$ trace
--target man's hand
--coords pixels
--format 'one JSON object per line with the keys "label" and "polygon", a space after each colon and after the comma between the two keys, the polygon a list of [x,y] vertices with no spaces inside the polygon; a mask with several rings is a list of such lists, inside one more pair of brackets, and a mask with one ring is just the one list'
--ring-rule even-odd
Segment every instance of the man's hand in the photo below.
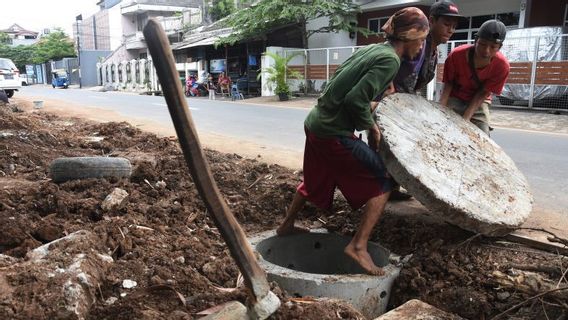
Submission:
{"label": "man's hand", "polygon": [[375,151],[378,151],[379,144],[381,137],[380,131],[376,124],[369,130],[368,143],[370,148]]}
{"label": "man's hand", "polygon": [[439,101],[440,104],[445,107],[448,107],[448,103],[450,95],[451,92],[453,88],[453,84],[451,83],[444,83],[443,89]]}
{"label": "man's hand", "polygon": [[464,112],[463,117],[465,121],[470,121],[473,116],[475,111],[473,110],[475,109],[469,108]]}
{"label": "man's hand", "polygon": [[464,120],[469,121],[470,121],[473,116],[477,110],[479,110],[486,98],[490,93],[490,92],[482,88],[481,89],[477,91],[472,99],[469,103],[468,107],[465,111],[463,115]]}
{"label": "man's hand", "polygon": [[371,113],[373,113],[377,107],[379,103],[378,101],[371,101],[370,103],[370,107]]}
{"label": "man's hand", "polygon": [[388,86],[386,90],[385,90],[383,94],[383,98],[387,96],[395,93],[396,91],[396,90],[392,81],[391,81]]}

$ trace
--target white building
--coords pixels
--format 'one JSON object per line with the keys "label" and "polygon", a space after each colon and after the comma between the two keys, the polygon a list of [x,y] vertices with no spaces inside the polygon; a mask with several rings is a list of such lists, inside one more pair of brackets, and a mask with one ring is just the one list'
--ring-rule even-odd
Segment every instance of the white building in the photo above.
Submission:
{"label": "white building", "polygon": [[78,21],[79,29],[78,35],[81,45],[81,50],[108,50],[114,52],[106,60],[123,61],[148,57],[147,47],[142,32],[147,21],[151,18],[158,19],[168,34],[172,43],[181,40],[180,31],[189,26],[200,23],[202,19],[199,5],[202,1],[192,0],[101,0],[96,4],[100,7],[100,11],[91,16]]}
{"label": "white building", "polygon": [[23,28],[17,24],[13,24],[8,28],[0,31],[7,34],[10,38],[10,46],[27,45],[32,45],[38,41],[38,32],[27,30]]}

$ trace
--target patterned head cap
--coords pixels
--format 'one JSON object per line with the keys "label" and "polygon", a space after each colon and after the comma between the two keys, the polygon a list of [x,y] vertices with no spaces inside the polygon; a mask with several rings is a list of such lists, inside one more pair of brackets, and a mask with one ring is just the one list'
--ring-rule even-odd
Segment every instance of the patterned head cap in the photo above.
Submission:
{"label": "patterned head cap", "polygon": [[426,37],[429,31],[429,21],[425,14],[419,9],[415,7],[408,7],[398,11],[391,16],[382,28],[383,31],[390,37],[405,41],[409,41],[424,38]]}

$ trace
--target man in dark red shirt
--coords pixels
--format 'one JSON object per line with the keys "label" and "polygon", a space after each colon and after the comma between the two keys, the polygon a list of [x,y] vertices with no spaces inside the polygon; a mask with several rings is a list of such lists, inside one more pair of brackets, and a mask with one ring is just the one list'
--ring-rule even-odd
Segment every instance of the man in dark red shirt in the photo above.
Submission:
{"label": "man in dark red shirt", "polygon": [[489,135],[489,110],[492,94],[500,94],[509,74],[509,63],[505,56],[499,52],[506,35],[506,28],[502,22],[495,20],[490,20],[483,23],[478,32],[474,44],[460,46],[451,51],[444,65],[443,82],[444,86],[440,101],[442,105],[449,107],[461,115],[464,119],[473,123]]}

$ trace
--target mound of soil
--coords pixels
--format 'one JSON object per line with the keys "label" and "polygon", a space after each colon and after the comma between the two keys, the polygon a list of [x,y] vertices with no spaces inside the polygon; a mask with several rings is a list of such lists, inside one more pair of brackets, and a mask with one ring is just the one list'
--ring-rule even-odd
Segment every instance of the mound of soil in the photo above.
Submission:
{"label": "mound of soil", "polygon": [[[238,270],[197,192],[175,138],[154,136],[124,123],[98,123],[59,117],[35,110],[18,113],[0,107],[0,255],[0,269],[11,263],[29,259],[29,251],[80,230],[87,230],[99,239],[92,247],[113,259],[101,280],[86,315],[87,319],[191,319],[199,317],[198,312],[232,300],[246,301],[245,289],[238,284]],[[498,240],[480,237],[434,219],[387,210],[372,238],[399,255],[411,255],[394,287],[390,305],[394,307],[415,298],[470,319],[488,319],[545,290],[548,283],[567,285],[563,276],[568,265],[563,256],[532,250]],[[292,198],[302,174],[283,167],[210,150],[205,151],[216,181],[230,208],[248,234],[276,228]],[[56,184],[49,179],[49,163],[58,157],[101,156],[124,157],[130,160],[134,169],[130,179],[85,179]],[[272,319],[363,319],[362,315],[344,302],[325,300],[305,301],[292,298],[272,283],[283,304]],[[49,294],[34,291],[35,276],[6,278],[7,284],[23,298],[8,304],[0,301],[0,318],[33,319],[50,318],[36,307],[38,299],[49,306]],[[344,235],[353,235],[362,213],[350,209],[338,193],[333,212],[324,212],[308,206],[303,212],[302,221],[308,227],[324,227]],[[504,317],[517,319],[556,319],[564,315],[568,304],[562,289],[552,294],[528,301]],[[101,204],[116,187],[129,193],[123,202],[109,210],[104,210]],[[124,280],[135,280],[136,287],[125,288]]]}

